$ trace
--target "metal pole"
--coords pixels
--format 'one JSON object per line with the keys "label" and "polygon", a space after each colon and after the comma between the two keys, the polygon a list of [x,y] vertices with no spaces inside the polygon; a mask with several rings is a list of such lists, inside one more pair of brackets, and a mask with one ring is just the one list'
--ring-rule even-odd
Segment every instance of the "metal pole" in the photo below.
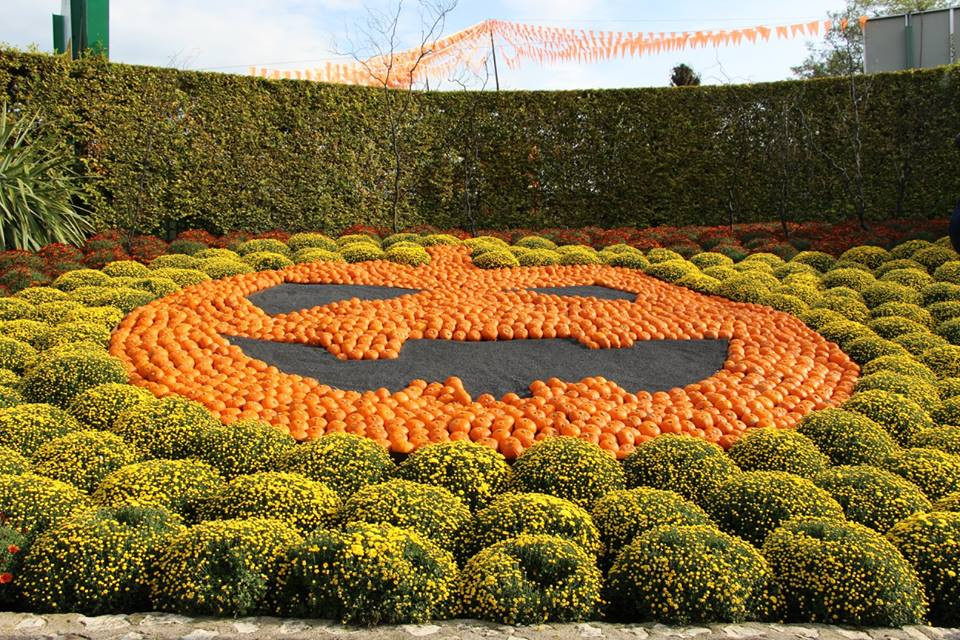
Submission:
{"label": "metal pole", "polygon": [[493,34],[491,28],[489,32],[493,63],[494,70],[496,91],[499,92],[500,88],[499,82],[497,62],[496,53]]}

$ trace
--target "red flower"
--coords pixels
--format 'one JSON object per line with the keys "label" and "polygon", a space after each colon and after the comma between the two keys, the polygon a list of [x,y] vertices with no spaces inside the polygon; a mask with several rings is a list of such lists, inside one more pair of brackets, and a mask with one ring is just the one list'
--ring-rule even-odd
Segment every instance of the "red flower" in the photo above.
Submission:
{"label": "red flower", "polygon": [[0,576],[0,584],[6,584],[10,583],[13,579],[13,575],[9,572],[3,572]]}
{"label": "red flower", "polygon": [[10,544],[7,548],[7,551],[11,554],[15,554],[19,552],[20,551],[20,547],[14,544]]}

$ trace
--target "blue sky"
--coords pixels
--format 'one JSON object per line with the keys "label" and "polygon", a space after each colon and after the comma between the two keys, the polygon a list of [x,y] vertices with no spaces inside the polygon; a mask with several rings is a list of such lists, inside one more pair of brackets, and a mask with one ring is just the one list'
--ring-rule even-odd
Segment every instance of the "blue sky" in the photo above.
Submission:
{"label": "blue sky", "polygon": [[[244,73],[251,64],[290,69],[314,67],[337,58],[336,51],[349,49],[347,41],[366,14],[365,7],[383,9],[392,6],[394,0],[257,0],[166,0],[162,2],[138,0],[113,0],[111,8],[111,58],[120,62]],[[450,16],[444,33],[452,33],[489,17],[551,26],[658,32],[771,25],[820,19],[844,5],[843,0],[806,0],[802,2],[687,0],[656,2],[644,0],[461,0]],[[517,70],[500,68],[501,89],[567,89],[667,85],[671,67],[683,61],[701,73],[705,84],[771,81],[790,77],[790,68],[805,57],[804,39],[727,48],[691,50],[595,64],[563,64],[544,68],[532,62]],[[36,44],[43,50],[51,50],[50,15],[59,10],[60,0],[1,0],[5,20],[0,25],[0,41],[20,47]],[[406,25],[412,28],[418,0],[404,0],[409,11]],[[410,46],[415,45],[415,30],[402,33]]]}

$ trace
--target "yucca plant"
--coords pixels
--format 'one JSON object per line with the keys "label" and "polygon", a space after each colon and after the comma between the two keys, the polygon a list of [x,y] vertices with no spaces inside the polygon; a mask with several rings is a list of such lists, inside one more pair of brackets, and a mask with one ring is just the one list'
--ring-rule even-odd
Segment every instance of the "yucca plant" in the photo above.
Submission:
{"label": "yucca plant", "polygon": [[72,169],[70,155],[55,148],[44,134],[43,127],[38,114],[14,118],[4,104],[0,117],[0,241],[5,249],[36,250],[47,244],[57,242],[79,245],[84,241],[85,233],[94,229],[85,215],[86,210],[77,204],[82,192],[77,183],[83,178]]}

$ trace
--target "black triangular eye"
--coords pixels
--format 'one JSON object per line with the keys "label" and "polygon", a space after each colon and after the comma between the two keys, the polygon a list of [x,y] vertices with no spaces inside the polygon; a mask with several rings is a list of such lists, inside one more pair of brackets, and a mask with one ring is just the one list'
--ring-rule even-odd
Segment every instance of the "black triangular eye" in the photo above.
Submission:
{"label": "black triangular eye", "polygon": [[248,295],[248,300],[269,315],[285,314],[354,298],[364,300],[378,300],[389,299],[420,292],[420,290],[381,286],[367,285],[321,284],[302,284],[285,283]]}

